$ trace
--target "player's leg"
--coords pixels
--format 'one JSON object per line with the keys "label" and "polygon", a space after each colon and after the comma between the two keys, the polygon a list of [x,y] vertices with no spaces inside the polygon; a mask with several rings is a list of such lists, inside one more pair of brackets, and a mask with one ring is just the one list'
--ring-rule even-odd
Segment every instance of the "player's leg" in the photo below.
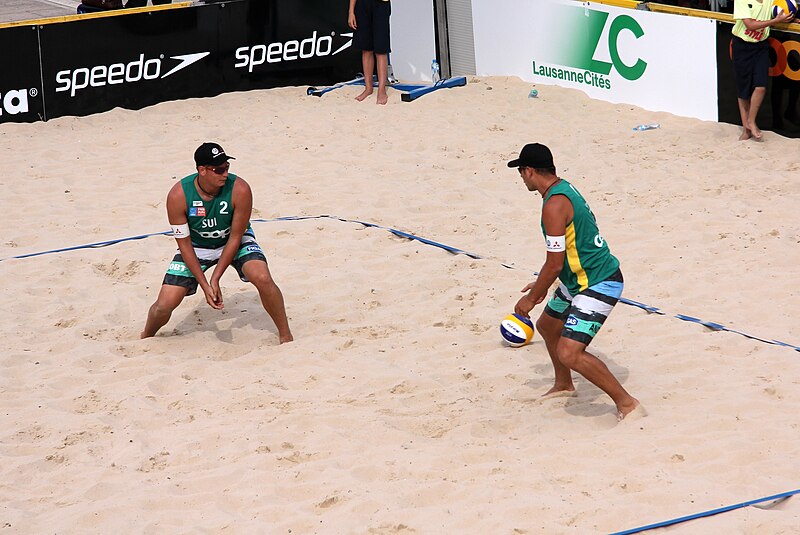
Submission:
{"label": "player's leg", "polygon": [[262,257],[250,259],[241,264],[241,272],[257,289],[263,306],[275,324],[278,331],[280,343],[292,342],[293,338],[289,325],[282,293],[272,277],[266,260]]}
{"label": "player's leg", "polygon": [[536,323],[536,329],[544,341],[553,365],[555,374],[554,386],[543,395],[548,396],[560,392],[573,392],[575,388],[573,383],[570,369],[562,363],[558,357],[557,349],[572,298],[563,283],[553,294]]}
{"label": "player's leg", "polygon": [[146,338],[154,336],[160,328],[164,326],[169,320],[173,311],[178,306],[189,291],[187,287],[168,284],[163,284],[156,300],[149,309],[145,326],[140,336],[142,338]]}
{"label": "player's leg", "polygon": [[623,418],[638,406],[639,402],[628,393],[604,363],[594,355],[588,352],[586,348],[600,329],[618,301],[623,289],[622,275],[618,270],[610,279],[592,286],[574,297],[560,338],[557,345],[557,355],[562,364],[579,373],[611,397],[616,405],[619,417]]}
{"label": "player's leg", "polygon": [[587,351],[585,344],[568,338],[562,337],[558,344],[558,356],[562,363],[580,374],[611,397],[617,408],[618,416],[622,419],[639,405],[638,401],[628,393],[617,379],[600,359]]}
{"label": "player's leg", "polygon": [[[156,300],[150,307],[144,329],[139,337],[145,338],[154,336],[158,330],[168,322],[173,312],[186,296],[195,294],[199,284],[184,263],[179,250],[172,259],[165,274],[159,294]],[[215,262],[200,260],[201,266],[204,270]]]}
{"label": "player's leg", "polygon": [[549,396],[558,392],[571,392],[575,391],[570,368],[564,365],[559,358],[557,349],[563,328],[564,322],[543,312],[540,316],[536,323],[536,329],[544,341],[553,365],[555,375],[554,386],[546,392],[543,396]]}

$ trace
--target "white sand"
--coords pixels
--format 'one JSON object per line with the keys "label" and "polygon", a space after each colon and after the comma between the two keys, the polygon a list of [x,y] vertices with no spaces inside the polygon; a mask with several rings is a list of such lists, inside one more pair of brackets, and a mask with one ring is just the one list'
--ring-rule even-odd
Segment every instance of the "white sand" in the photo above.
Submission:
{"label": "white sand", "polygon": [[[626,529],[800,488],[800,353],[674,319],[679,312],[765,337],[800,345],[797,315],[800,244],[798,142],[765,132],[765,143],[737,142],[739,128],[590,100],[580,92],[539,85],[540,99],[527,99],[528,85],[516,79],[489,78],[403,104],[395,91],[386,107],[353,101],[357,88],[339,89],[320,98],[307,97],[303,87],[234,94],[27,125],[2,125],[0,143],[6,156],[1,180],[5,226],[0,258],[167,230],[164,197],[175,180],[193,171],[192,152],[201,141],[216,140],[236,158],[231,169],[251,183],[255,197],[253,218],[331,214],[393,227],[482,255],[480,261],[393,236],[386,231],[328,219],[253,224],[285,300],[296,342],[282,346],[253,286],[239,282],[232,268],[223,279],[226,311],[213,311],[199,295],[186,300],[155,339],[136,339],[176,244],[165,236],[0,263],[0,279],[8,308],[0,323],[0,533],[599,533]],[[591,347],[649,411],[649,417],[617,425],[611,399],[579,377],[577,397],[535,402],[552,383],[552,369],[541,339],[520,350],[501,346],[497,327],[544,259],[538,194],[528,192],[506,162],[532,140],[552,147],[559,173],[585,194],[626,277],[625,297],[659,307],[666,317],[619,304]],[[800,497],[768,509],[746,508],[676,526],[668,533],[794,533],[800,523]],[[661,130],[634,133],[636,123],[661,122]]]}

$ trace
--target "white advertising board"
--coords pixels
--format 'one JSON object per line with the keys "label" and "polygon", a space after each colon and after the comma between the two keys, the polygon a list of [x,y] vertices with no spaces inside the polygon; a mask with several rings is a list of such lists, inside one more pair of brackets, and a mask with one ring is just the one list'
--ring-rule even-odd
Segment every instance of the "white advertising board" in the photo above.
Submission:
{"label": "white advertising board", "polygon": [[390,21],[391,49],[390,59],[395,76],[402,81],[410,82],[431,81],[431,60],[436,57],[434,13],[433,0],[403,0],[391,3],[392,13]]}
{"label": "white advertising board", "polygon": [[476,65],[477,74],[485,76],[516,76],[533,83],[555,85],[582,90],[592,98],[610,102],[632,104],[653,111],[663,111],[704,120],[717,121],[716,23],[712,20],[618,8],[595,3],[564,0],[472,0]]}

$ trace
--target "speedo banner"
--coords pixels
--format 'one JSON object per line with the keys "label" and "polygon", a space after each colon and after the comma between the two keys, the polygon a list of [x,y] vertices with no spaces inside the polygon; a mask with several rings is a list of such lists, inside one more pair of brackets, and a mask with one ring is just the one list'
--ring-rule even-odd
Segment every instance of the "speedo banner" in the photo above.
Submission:
{"label": "speedo banner", "polygon": [[21,61],[16,56],[4,71],[0,80],[9,79],[9,89],[36,87],[43,110],[14,115],[3,113],[0,121],[21,121],[42,120],[69,115],[82,116],[117,108],[138,109],[168,100],[215,96],[225,92],[295,85],[325,85],[351,78],[360,70],[360,53],[351,48],[352,34],[347,25],[347,0],[236,0],[227,2],[156,11],[124,13],[109,17],[90,17],[32,27],[0,29],[0,40],[13,30],[21,30],[38,43],[25,47],[37,76],[41,65],[41,76],[36,83],[10,79],[9,72],[20,71]]}
{"label": "speedo banner", "polygon": [[[770,130],[786,137],[799,138],[800,132],[800,35],[772,29],[769,38],[770,52],[770,62],[769,81],[766,94],[758,115],[758,124],[761,129]],[[742,124],[738,106],[736,85],[731,57],[731,31],[733,26],[728,23],[719,23],[717,35],[717,60],[719,121],[738,125]]]}

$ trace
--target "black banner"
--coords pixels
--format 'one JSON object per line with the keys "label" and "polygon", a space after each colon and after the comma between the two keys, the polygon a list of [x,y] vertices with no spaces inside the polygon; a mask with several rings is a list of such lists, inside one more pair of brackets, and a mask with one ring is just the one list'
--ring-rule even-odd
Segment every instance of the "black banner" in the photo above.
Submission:
{"label": "black banner", "polygon": [[[800,35],[772,30],[769,37],[770,50],[770,78],[766,95],[758,116],[758,125],[763,130],[770,130],[786,137],[800,138],[800,69]],[[717,23],[717,61],[719,121],[738,125],[742,124],[738,107],[736,85],[731,57],[730,46],[732,25],[727,23]]]}
{"label": "black banner", "polygon": [[46,119],[42,88],[42,81],[40,68],[38,34],[35,27],[10,27],[0,31],[0,101],[0,122],[32,122]]}
{"label": "black banner", "polygon": [[360,69],[360,53],[351,47],[351,35],[347,23],[348,0],[235,0],[230,2],[95,18],[89,17],[58,24],[0,29],[0,43],[7,45],[2,50],[23,50],[23,54],[5,55],[0,73],[0,90],[24,88],[29,92],[26,114],[21,113],[22,105],[14,105],[15,114],[4,112],[0,121],[32,121],[68,115],[82,116],[117,108],[138,109],[168,100],[215,96],[225,92],[297,85],[327,85],[353,78]]}

